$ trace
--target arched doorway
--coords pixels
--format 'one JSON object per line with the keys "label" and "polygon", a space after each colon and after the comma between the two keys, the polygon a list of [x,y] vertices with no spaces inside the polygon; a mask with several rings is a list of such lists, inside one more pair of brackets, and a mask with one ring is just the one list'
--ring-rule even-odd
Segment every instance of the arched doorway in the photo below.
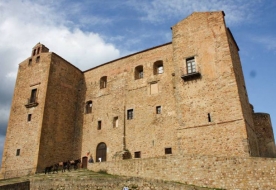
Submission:
{"label": "arched doorway", "polygon": [[103,162],[106,161],[106,155],[107,147],[105,143],[102,142],[98,144],[96,152],[96,162],[101,162],[99,161]]}

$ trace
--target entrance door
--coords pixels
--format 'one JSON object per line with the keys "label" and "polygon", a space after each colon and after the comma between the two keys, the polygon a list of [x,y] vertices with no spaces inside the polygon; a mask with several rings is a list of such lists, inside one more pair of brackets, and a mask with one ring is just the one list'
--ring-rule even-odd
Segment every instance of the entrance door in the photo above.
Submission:
{"label": "entrance door", "polygon": [[102,162],[106,161],[106,153],[107,149],[106,144],[102,142],[103,143],[99,143],[97,147],[96,154],[96,162]]}
{"label": "entrance door", "polygon": [[83,169],[87,169],[87,167],[88,157],[84,156],[86,157],[82,157],[82,167]]}

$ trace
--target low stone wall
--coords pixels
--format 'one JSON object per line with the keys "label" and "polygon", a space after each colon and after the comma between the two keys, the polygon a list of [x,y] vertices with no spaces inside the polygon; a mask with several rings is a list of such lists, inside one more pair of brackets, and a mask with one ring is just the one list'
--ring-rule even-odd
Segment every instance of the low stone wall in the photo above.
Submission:
{"label": "low stone wall", "polygon": [[276,189],[276,159],[271,158],[239,157],[217,157],[198,155],[171,155],[154,158],[138,159],[125,160],[109,162],[94,163],[88,165],[88,169],[95,171],[104,170],[111,174],[114,174],[128,176],[132,176],[155,179],[160,179],[169,181],[173,181],[200,186],[219,188],[230,189]]}
{"label": "low stone wall", "polygon": [[17,183],[11,184],[3,185],[1,186],[0,184],[0,189],[3,190],[29,190],[30,188],[30,181],[26,181],[24,182]]}
{"label": "low stone wall", "polygon": [[88,178],[76,179],[72,178],[68,179],[60,179],[58,178],[54,180],[39,180],[31,181],[31,186],[30,190],[47,190],[51,189],[64,190],[71,189],[100,190],[121,190],[125,187],[127,187],[131,190],[206,190],[206,188],[200,187],[190,186],[182,184],[176,183],[166,182],[162,180],[146,180],[138,178],[132,177],[105,178],[99,178],[101,179],[93,178]]}

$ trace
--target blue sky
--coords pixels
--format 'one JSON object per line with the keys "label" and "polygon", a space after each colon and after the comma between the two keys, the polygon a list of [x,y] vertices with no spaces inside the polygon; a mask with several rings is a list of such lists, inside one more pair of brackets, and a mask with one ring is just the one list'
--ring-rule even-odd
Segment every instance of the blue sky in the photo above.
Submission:
{"label": "blue sky", "polygon": [[223,10],[226,14],[225,19],[227,25],[231,30],[240,49],[240,54],[249,100],[254,106],[255,112],[263,112],[270,113],[275,133],[276,131],[276,108],[275,104],[276,90],[276,40],[276,0],[270,0],[151,0],[57,0],[0,0],[0,62],[1,66],[0,73],[0,156],[2,154],[11,101],[19,63],[29,57],[33,46],[39,42],[43,43],[52,51],[58,54],[82,70],[85,70],[114,59],[148,48],[166,43],[171,41],[171,32],[170,27],[196,11],[212,11]]}

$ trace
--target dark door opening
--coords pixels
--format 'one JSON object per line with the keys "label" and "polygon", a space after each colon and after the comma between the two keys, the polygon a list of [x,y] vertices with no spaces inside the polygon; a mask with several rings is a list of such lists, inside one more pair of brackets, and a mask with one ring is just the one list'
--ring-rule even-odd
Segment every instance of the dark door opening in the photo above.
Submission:
{"label": "dark door opening", "polygon": [[97,147],[96,154],[96,162],[105,162],[106,160],[106,153],[107,149],[106,144],[102,142],[103,143],[99,143]]}

